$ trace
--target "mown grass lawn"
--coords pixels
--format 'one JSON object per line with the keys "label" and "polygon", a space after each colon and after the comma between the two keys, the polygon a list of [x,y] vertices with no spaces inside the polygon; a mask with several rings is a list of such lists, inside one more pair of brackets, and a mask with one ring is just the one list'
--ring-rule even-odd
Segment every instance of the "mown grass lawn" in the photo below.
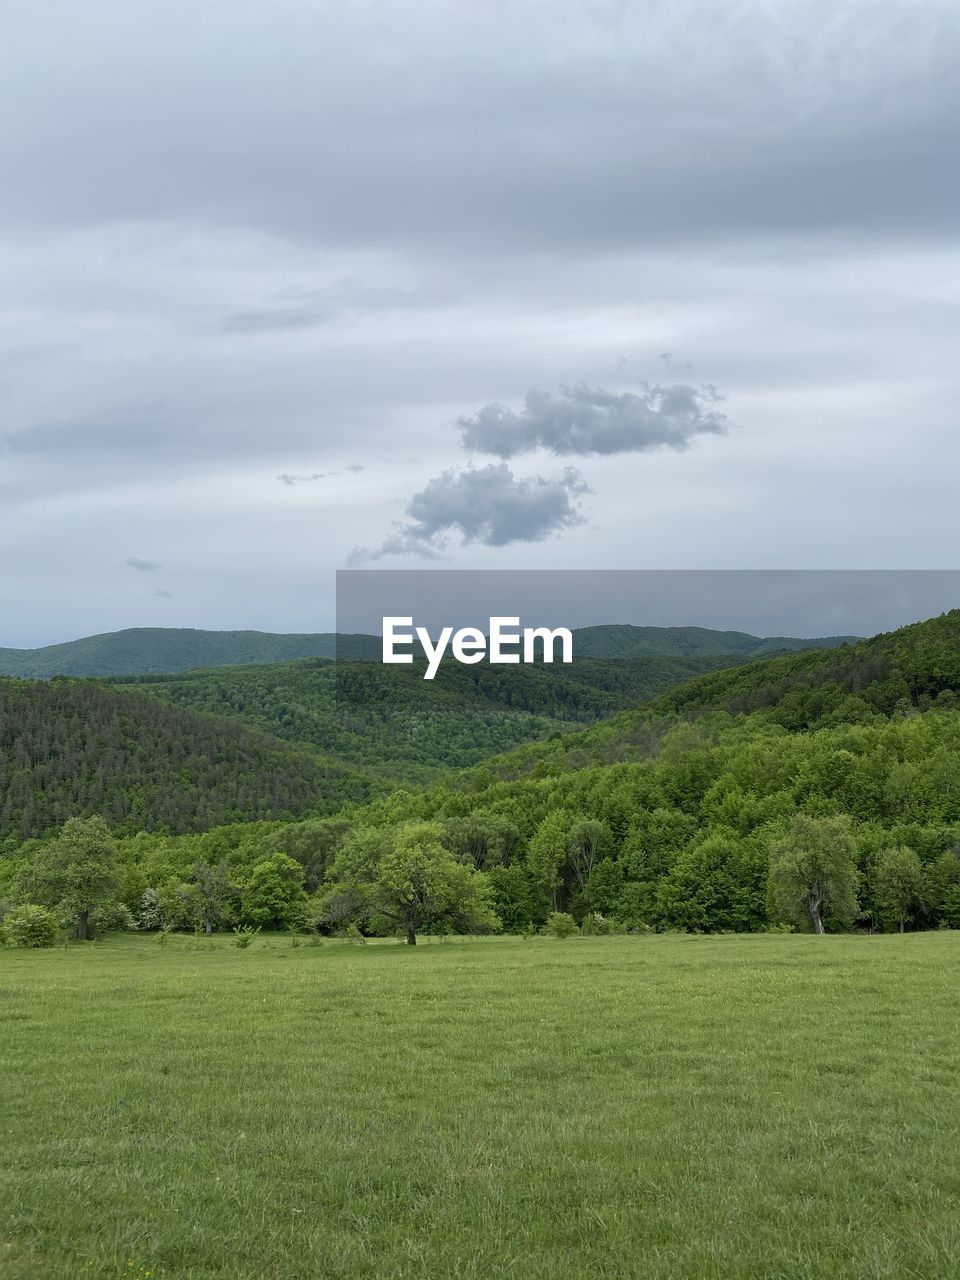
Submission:
{"label": "mown grass lawn", "polygon": [[81,1276],[264,1277],[811,1277],[953,1277],[960,1269],[960,933],[898,937],[679,937],[452,941],[411,947],[333,943],[293,949],[287,939],[261,939],[250,949],[139,937],[41,952],[0,951],[0,1274],[7,1280]]}

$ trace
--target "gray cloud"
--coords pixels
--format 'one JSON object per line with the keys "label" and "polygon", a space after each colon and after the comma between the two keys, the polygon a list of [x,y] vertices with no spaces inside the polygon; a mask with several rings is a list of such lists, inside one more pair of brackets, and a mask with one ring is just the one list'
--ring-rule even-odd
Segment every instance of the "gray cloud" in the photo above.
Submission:
{"label": "gray cloud", "polygon": [[303,474],[282,473],[275,478],[287,487],[293,487],[299,484],[310,483],[322,479],[339,477],[346,473],[351,474],[356,474],[364,470],[362,464],[349,464],[344,469],[321,473]]}
{"label": "gray cloud", "polygon": [[173,593],[166,590],[156,590],[153,594],[156,598],[167,599],[173,599]]}
{"label": "gray cloud", "polygon": [[[952,234],[960,185],[954,154],[960,92],[955,75],[959,15],[953,0],[812,0],[776,7],[748,0],[734,11],[706,0],[678,0],[656,16],[616,0],[560,0],[554,5],[450,5],[439,0],[343,7],[287,5],[251,0],[240,19],[216,5],[198,23],[195,4],[180,0],[149,8],[133,32],[124,0],[100,0],[96,25],[86,22],[83,7],[56,4],[58,41],[50,41],[46,6],[17,6],[6,32],[19,57],[6,73],[0,119],[29,121],[29,129],[4,130],[5,218],[13,225],[81,226],[155,218],[216,223],[327,244],[589,246],[599,252],[659,242],[786,233]],[[249,314],[245,329],[316,322],[310,316]],[[188,31],[205,55],[185,62],[181,51]]]}
{"label": "gray cloud", "polygon": [[162,567],[159,563],[150,561],[137,557],[127,557],[126,564],[130,567],[141,572],[150,572],[158,569]]}
{"label": "gray cloud", "polygon": [[687,449],[699,434],[724,434],[728,428],[727,417],[715,407],[720,397],[713,387],[643,385],[642,392],[615,393],[581,384],[562,388],[559,396],[537,390],[529,391],[520,413],[495,403],[486,405],[475,415],[458,419],[465,448],[506,458],[539,448],[560,456],[605,455],[628,452],[646,452],[663,447],[679,450]]}
{"label": "gray cloud", "polygon": [[281,474],[276,477],[282,484],[288,487],[293,487],[299,484],[308,483],[325,478],[338,476],[343,473],[337,471],[332,472],[320,473],[315,473],[308,475],[300,475],[285,473]]}
{"label": "gray cloud", "polygon": [[451,535],[458,534],[461,544],[477,543],[496,548],[516,542],[539,542],[553,534],[583,523],[583,518],[576,506],[575,498],[591,491],[576,469],[566,468],[556,480],[537,476],[518,480],[504,462],[477,469],[449,470],[433,480],[410,500],[406,510],[411,519],[373,551],[358,547],[350,559],[354,564],[391,555],[416,554],[430,559],[446,546]]}
{"label": "gray cloud", "polygon": [[[321,3],[96,0],[97,21],[71,0],[9,6],[3,33],[15,55],[0,77],[0,371],[0,558],[10,599],[0,643],[39,643],[136,624],[329,630],[324,591],[351,546],[378,542],[414,492],[430,507],[395,530],[395,546],[484,568],[511,561],[491,525],[461,553],[462,524],[436,525],[430,477],[461,473],[459,415],[499,450],[477,466],[526,448],[549,449],[587,470],[603,522],[522,546],[528,563],[616,565],[832,564],[838,544],[876,564],[942,563],[957,539],[949,482],[960,464],[956,427],[960,169],[954,162],[960,125],[960,8],[954,0],[742,0],[734,5],[688,0],[652,7],[607,0]],[[642,384],[716,382],[736,408],[701,401],[702,414],[737,418],[724,447],[676,449],[704,439],[690,387],[668,424],[661,404],[577,404],[556,389],[572,370],[589,386],[648,395]],[[107,571],[128,544],[157,548],[178,568],[174,605]],[[317,463],[346,472],[345,458],[369,465],[363,483],[309,484]],[[530,387],[553,391],[545,406],[525,406]],[[482,427],[477,409],[505,405]]]}
{"label": "gray cloud", "polygon": [[255,334],[308,329],[348,318],[356,318],[366,314],[390,311],[411,311],[435,305],[440,299],[421,289],[386,286],[372,286],[353,278],[345,278],[325,287],[289,290],[277,295],[268,306],[249,308],[228,313],[215,325],[218,331],[227,335]]}

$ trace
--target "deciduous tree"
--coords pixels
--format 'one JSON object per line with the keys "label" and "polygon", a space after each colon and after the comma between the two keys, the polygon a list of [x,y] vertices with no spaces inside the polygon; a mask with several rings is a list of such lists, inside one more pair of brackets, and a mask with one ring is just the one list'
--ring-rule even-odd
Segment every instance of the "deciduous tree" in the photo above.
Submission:
{"label": "deciduous tree", "polygon": [[844,816],[817,818],[798,813],[787,833],[773,845],[770,854],[769,885],[770,904],[774,914],[801,927],[810,926],[816,934],[823,934],[828,926],[839,929],[849,927],[854,921],[858,908],[857,890],[859,878],[856,862],[857,851],[849,819]]}
{"label": "deciduous tree", "polygon": [[901,933],[905,930],[906,922],[920,906],[923,889],[923,870],[919,857],[914,850],[901,846],[882,850],[877,857],[872,870],[872,884],[874,900],[882,923],[897,927]]}
{"label": "deciduous tree", "polygon": [[19,877],[19,888],[23,897],[54,909],[65,920],[69,920],[78,939],[85,940],[92,936],[91,916],[95,909],[113,902],[118,895],[119,881],[116,843],[104,820],[99,815],[84,819],[74,818],[67,821],[56,839],[41,847]]}
{"label": "deciduous tree", "polygon": [[436,823],[408,823],[392,830],[387,846],[349,842],[335,866],[335,875],[339,873],[344,891],[351,889],[359,893],[365,917],[375,925],[381,920],[402,931],[409,945],[416,945],[418,931],[443,925],[459,932],[492,931],[500,926],[492,909],[486,876],[471,869],[442,844],[443,827]]}

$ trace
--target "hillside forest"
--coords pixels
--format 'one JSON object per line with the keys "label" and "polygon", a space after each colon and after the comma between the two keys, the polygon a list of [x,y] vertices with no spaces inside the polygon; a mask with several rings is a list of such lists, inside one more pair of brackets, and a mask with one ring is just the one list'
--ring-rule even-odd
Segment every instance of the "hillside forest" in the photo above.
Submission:
{"label": "hillside forest", "polygon": [[[322,663],[293,664],[278,672],[222,671],[118,686],[94,681],[0,682],[4,815],[0,893],[8,912],[41,911],[87,936],[119,924],[157,931],[291,929],[307,936],[348,931],[357,937],[472,931],[555,932],[913,930],[960,925],[960,611],[869,640],[748,661],[698,674],[607,659],[502,684],[488,668],[470,688],[460,675],[418,702],[373,664],[343,674],[357,683],[349,707],[337,707],[336,676]],[[537,720],[529,741],[487,739],[494,751],[471,761],[468,731],[458,739],[455,724],[472,716]],[[402,738],[381,727],[415,714],[438,728],[405,777]],[[438,745],[446,732],[452,751],[446,768]],[[352,754],[343,747],[351,731],[361,745]],[[281,705],[286,739],[275,731]]]}

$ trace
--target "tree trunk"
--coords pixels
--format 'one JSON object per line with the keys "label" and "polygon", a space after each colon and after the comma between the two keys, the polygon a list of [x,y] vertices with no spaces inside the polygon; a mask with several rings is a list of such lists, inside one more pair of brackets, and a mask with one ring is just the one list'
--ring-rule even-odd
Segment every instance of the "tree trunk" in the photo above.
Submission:
{"label": "tree trunk", "polygon": [[902,918],[899,923],[899,931],[902,935],[905,931],[905,923]]}
{"label": "tree trunk", "polygon": [[78,913],[76,931],[78,940],[84,941],[89,939],[89,912],[85,910]]}
{"label": "tree trunk", "polygon": [[412,946],[416,945],[417,941],[415,929],[412,926],[408,926],[406,940],[407,944]]}
{"label": "tree trunk", "polygon": [[820,910],[821,904],[821,900],[811,900],[810,905],[810,912],[813,924],[815,934],[822,936],[825,932]]}
{"label": "tree trunk", "polygon": [[212,923],[210,919],[206,917],[204,926],[205,930],[205,934],[209,936],[212,935]]}

